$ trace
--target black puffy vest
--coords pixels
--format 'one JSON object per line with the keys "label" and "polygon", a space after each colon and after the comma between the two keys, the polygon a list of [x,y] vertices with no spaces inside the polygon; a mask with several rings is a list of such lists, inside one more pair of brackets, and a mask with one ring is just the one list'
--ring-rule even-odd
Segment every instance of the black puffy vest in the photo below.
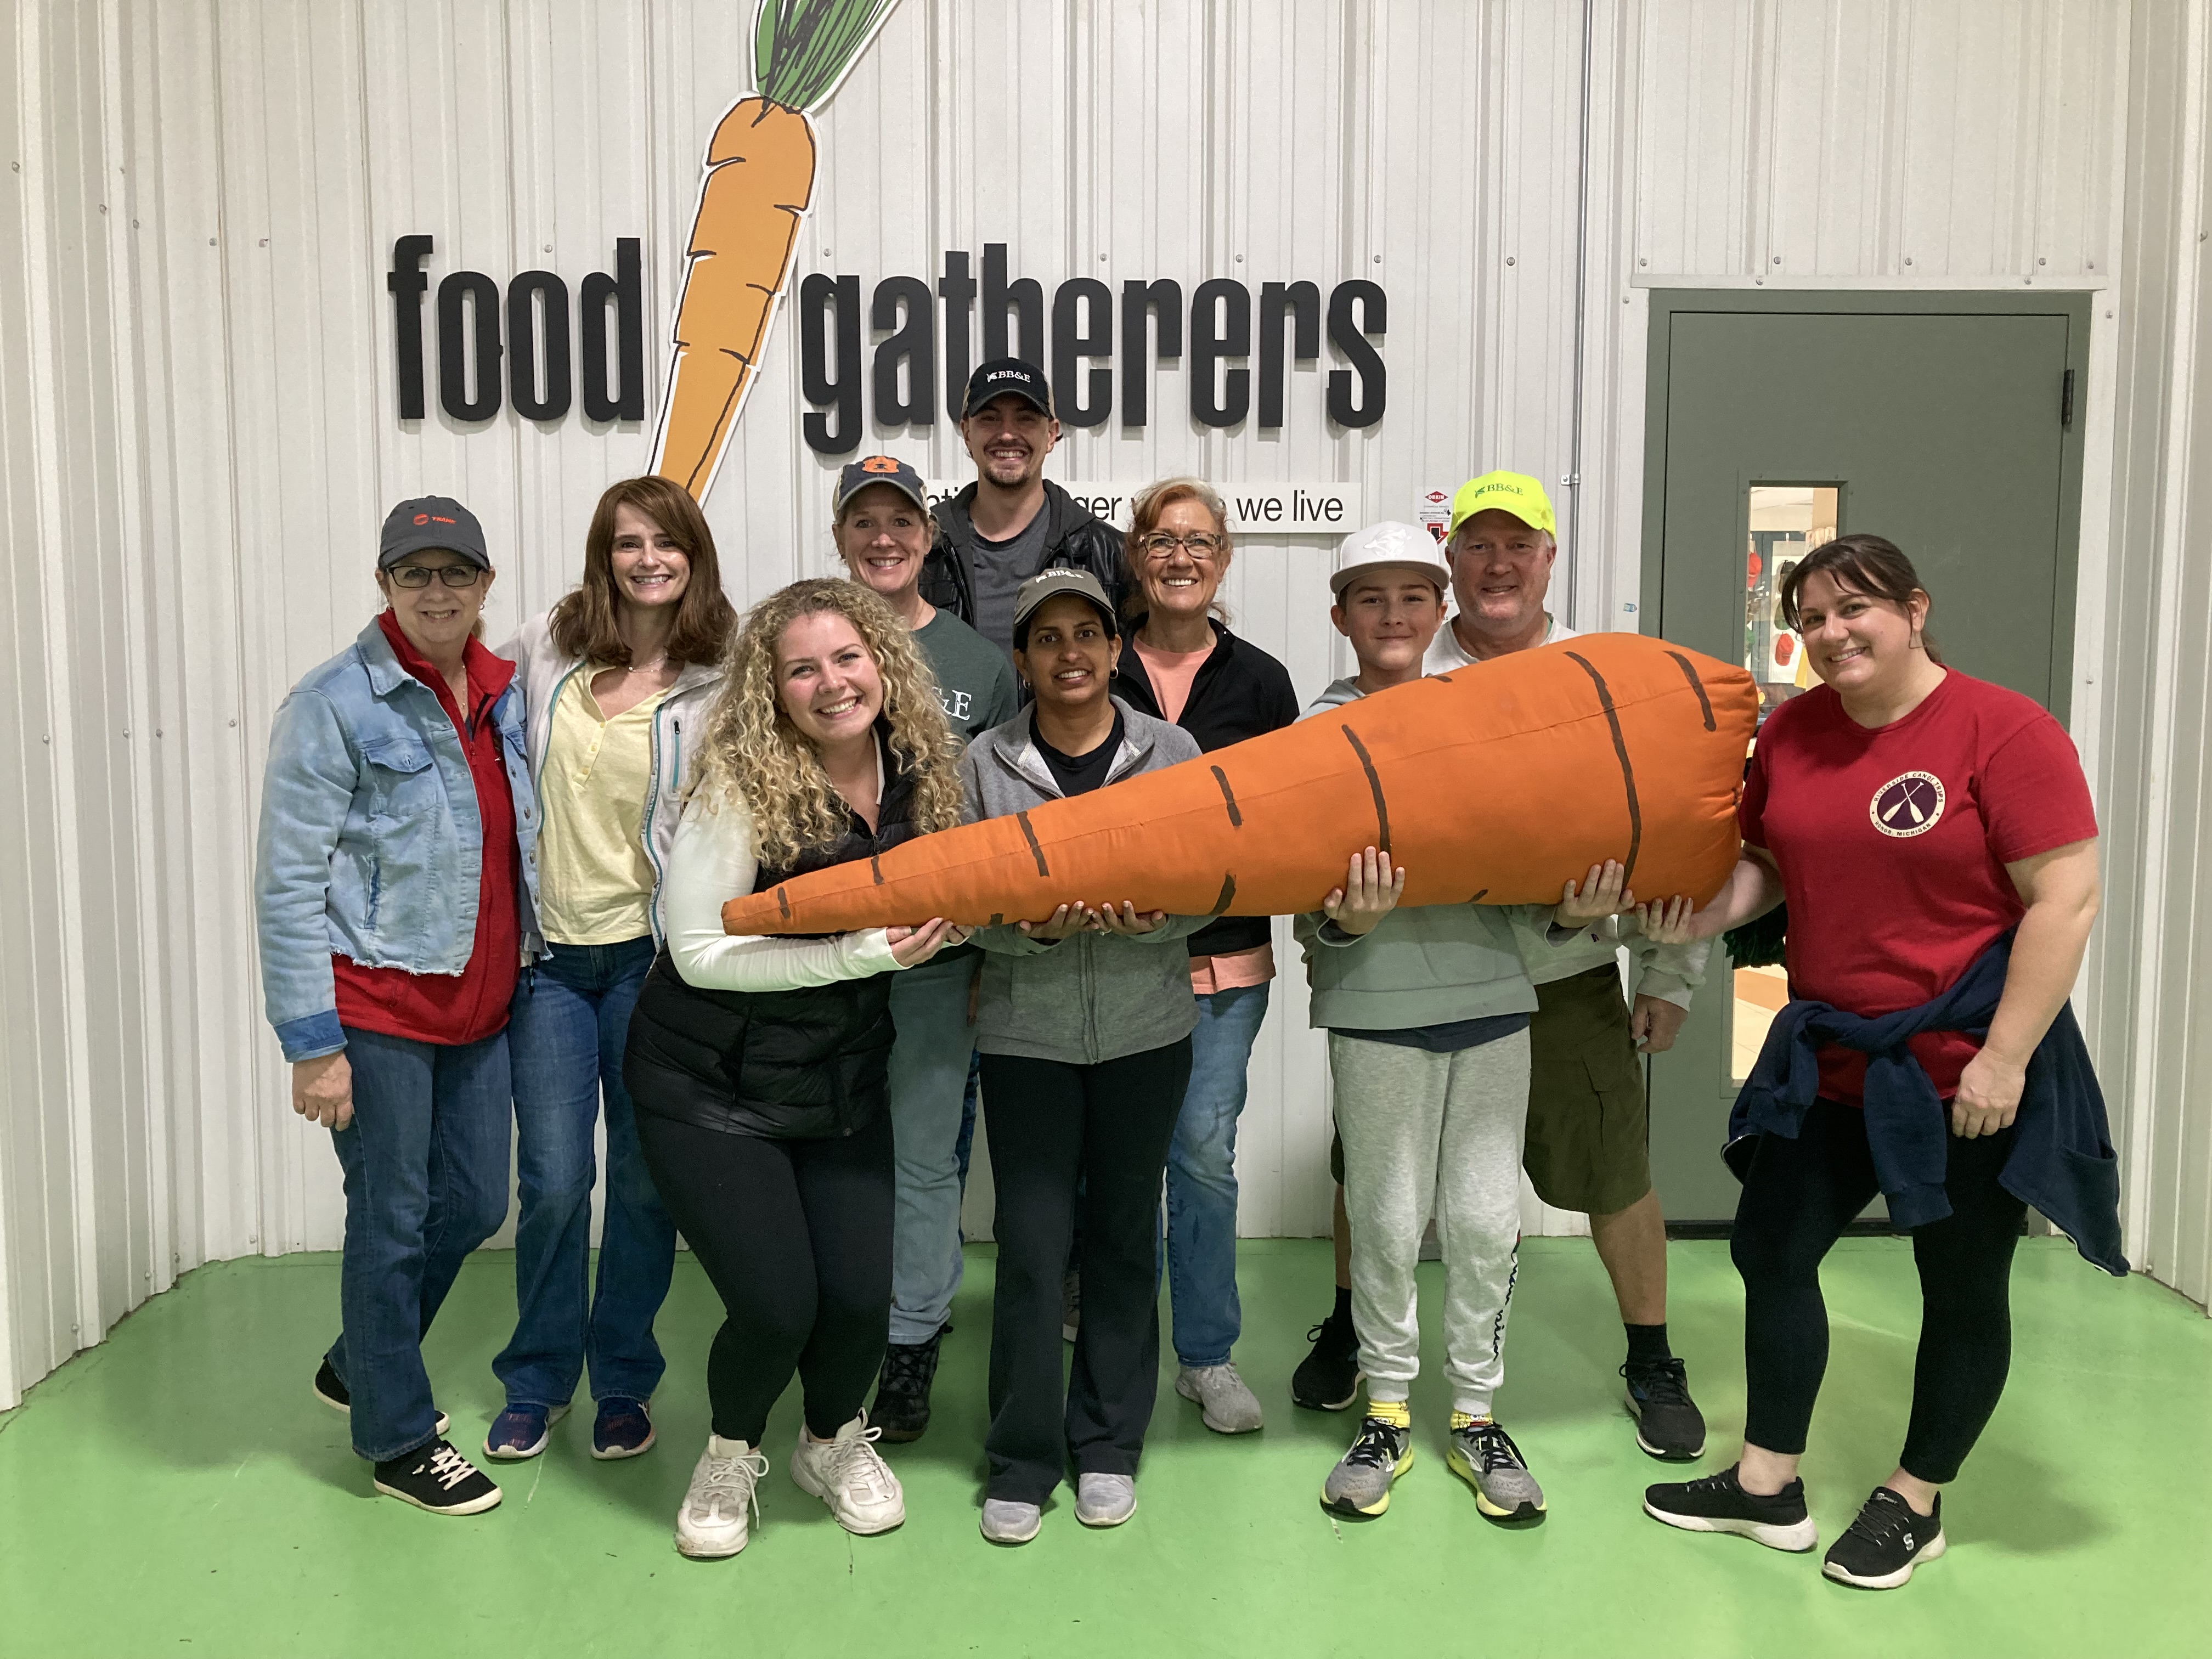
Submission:
{"label": "black puffy vest", "polygon": [[[827,1138],[848,1135],[868,1127],[886,1107],[888,1060],[894,1039],[887,974],[788,991],[737,992],[697,988],[682,981],[665,945],[641,992],[629,1030],[624,1079],[638,1110],[704,1127],[776,1138]],[[876,855],[914,836],[912,781],[885,753],[886,791],[872,836],[857,814],[849,814],[845,835],[828,847],[809,849],[788,867],[759,869],[754,891],[821,868]]]}

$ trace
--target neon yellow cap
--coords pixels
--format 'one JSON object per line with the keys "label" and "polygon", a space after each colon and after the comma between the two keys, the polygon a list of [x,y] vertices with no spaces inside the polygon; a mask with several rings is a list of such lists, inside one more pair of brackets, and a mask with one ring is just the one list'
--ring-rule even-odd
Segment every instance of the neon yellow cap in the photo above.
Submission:
{"label": "neon yellow cap", "polygon": [[1505,511],[1533,528],[1556,535],[1556,518],[1551,503],[1540,483],[1532,477],[1506,471],[1493,471],[1463,483],[1453,496],[1448,534],[1455,533],[1465,520],[1479,512],[1493,509]]}

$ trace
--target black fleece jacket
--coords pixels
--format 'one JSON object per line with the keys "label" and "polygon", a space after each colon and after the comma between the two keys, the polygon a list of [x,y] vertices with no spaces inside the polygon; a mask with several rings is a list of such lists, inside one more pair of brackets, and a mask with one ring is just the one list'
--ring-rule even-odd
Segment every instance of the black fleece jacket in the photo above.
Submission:
{"label": "black fleece jacket", "polygon": [[[1197,672],[1188,702],[1176,723],[1191,734],[1203,750],[1212,750],[1294,724],[1301,708],[1286,670],[1279,660],[1214,622],[1215,647]],[[1268,942],[1272,933],[1268,918],[1224,916],[1191,937],[1188,947],[1194,957],[1233,954]],[[1115,682],[1115,691],[1133,708],[1159,719],[1166,718],[1133,639],[1145,622],[1140,617],[1128,624]]]}
{"label": "black fleece jacket", "polygon": [[[1085,510],[1060,486],[1048,478],[1043,481],[1048,530],[1039,569],[1064,567],[1088,571],[1098,579],[1118,612],[1123,598],[1122,532]],[[979,487],[973,483],[935,509],[939,534],[925,561],[918,591],[923,599],[973,625],[975,618],[971,558],[977,535],[969,514]],[[994,641],[1003,648],[1008,641]]]}

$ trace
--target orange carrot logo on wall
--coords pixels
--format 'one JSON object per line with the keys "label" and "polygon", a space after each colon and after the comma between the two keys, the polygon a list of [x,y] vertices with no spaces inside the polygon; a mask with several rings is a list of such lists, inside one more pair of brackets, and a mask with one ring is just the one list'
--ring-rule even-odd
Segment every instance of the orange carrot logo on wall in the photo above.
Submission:
{"label": "orange carrot logo on wall", "polygon": [[653,470],[702,500],[710,488],[751,386],[790,272],[799,228],[810,207],[817,167],[812,113],[826,103],[891,12],[896,0],[761,0],[756,29],[756,92],[726,111],[709,142],[672,338],[674,352],[653,451]]}

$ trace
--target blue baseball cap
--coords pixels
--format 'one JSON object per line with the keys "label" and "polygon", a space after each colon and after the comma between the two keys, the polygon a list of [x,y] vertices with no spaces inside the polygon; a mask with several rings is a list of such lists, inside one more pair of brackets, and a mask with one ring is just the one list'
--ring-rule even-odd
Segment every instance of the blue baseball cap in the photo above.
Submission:
{"label": "blue baseball cap", "polygon": [[926,514],[930,511],[927,487],[916,470],[904,462],[885,455],[872,455],[845,465],[840,472],[832,502],[833,516],[842,514],[854,495],[872,485],[887,484],[909,497]]}

